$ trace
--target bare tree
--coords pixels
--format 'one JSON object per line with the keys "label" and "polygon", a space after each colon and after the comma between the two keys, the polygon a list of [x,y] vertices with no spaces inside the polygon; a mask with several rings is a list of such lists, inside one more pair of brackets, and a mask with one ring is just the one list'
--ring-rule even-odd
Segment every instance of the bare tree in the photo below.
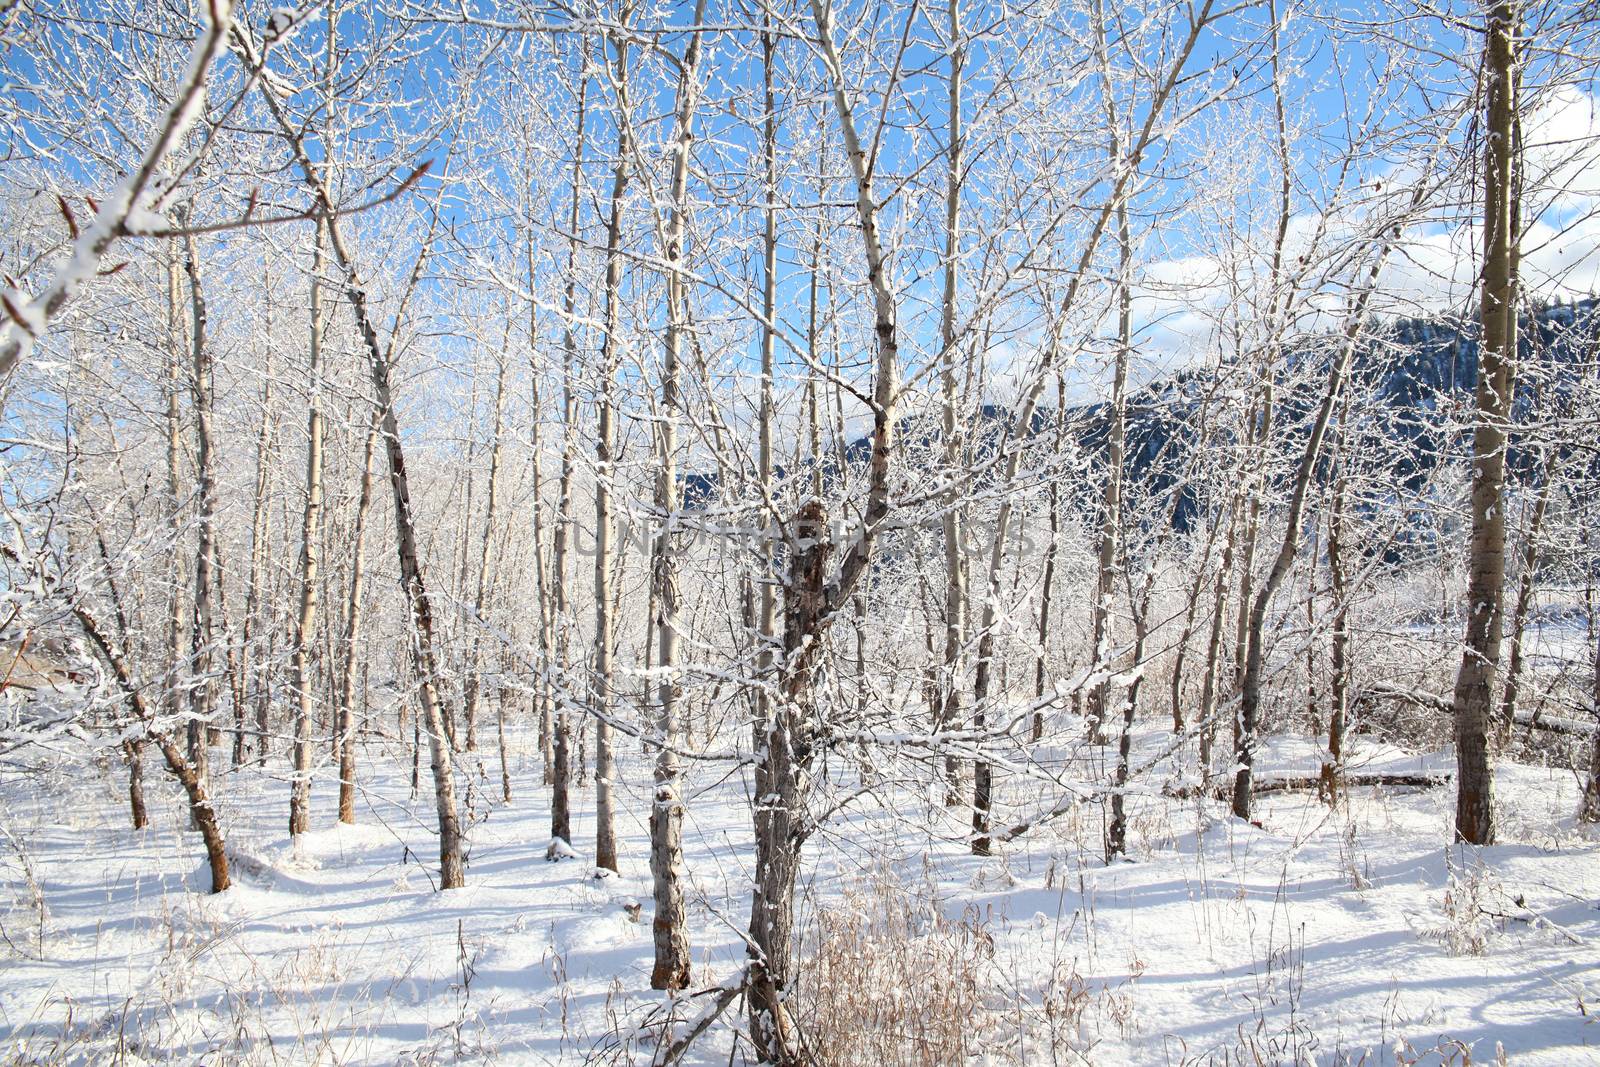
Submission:
{"label": "bare tree", "polygon": [[1512,389],[1511,367],[1516,358],[1519,218],[1517,147],[1518,111],[1517,37],[1519,20],[1514,0],[1499,0],[1489,10],[1485,27],[1484,102],[1484,261],[1481,284],[1479,361],[1473,439],[1472,526],[1469,547],[1465,648],[1456,681],[1453,704],[1457,767],[1456,838],[1472,844],[1491,844],[1495,841],[1494,792],[1491,740],[1494,682],[1502,644],[1505,565],[1504,474]]}
{"label": "bare tree", "polygon": [[676,749],[680,736],[679,631],[682,625],[675,530],[679,509],[677,478],[677,424],[684,417],[679,381],[681,348],[686,324],[685,287],[681,266],[685,251],[690,159],[700,84],[701,25],[707,0],[696,0],[690,37],[680,70],[669,193],[670,212],[665,234],[667,317],[662,363],[660,419],[656,435],[659,467],[655,494],[661,529],[656,539],[652,593],[657,614],[654,625],[659,643],[659,746],[654,773],[655,793],[650,819],[651,857],[655,903],[653,926],[655,956],[650,985],[657,989],[682,989],[690,982],[690,962],[683,889],[682,819],[683,806]]}

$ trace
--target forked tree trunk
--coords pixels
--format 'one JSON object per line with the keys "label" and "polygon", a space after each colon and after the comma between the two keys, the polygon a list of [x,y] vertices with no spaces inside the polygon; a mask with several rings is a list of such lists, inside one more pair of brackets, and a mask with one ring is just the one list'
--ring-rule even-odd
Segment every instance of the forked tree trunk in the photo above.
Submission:
{"label": "forked tree trunk", "polygon": [[[342,235],[332,195],[305,150],[303,131],[286,116],[270,81],[262,81],[262,97],[294,154],[295,160],[325,222],[329,246],[344,281],[344,292],[356,322],[365,352],[388,461],[395,516],[396,550],[402,587],[410,619],[412,654],[417,670],[419,695],[428,728],[439,835],[441,889],[458,888],[464,884],[463,852],[451,757],[445,730],[447,712],[439,693],[435,626],[421,566],[403,448],[391,389],[389,361],[380,342],[357,267]],[[247,37],[234,35],[249,65],[259,69],[260,61]]]}
{"label": "forked tree trunk", "polygon": [[1453,711],[1457,766],[1456,838],[1471,844],[1493,844],[1495,837],[1491,728],[1494,677],[1499,663],[1503,621],[1505,523],[1502,492],[1511,401],[1511,366],[1517,355],[1517,253],[1519,222],[1517,215],[1517,60],[1514,39],[1519,18],[1513,0],[1498,0],[1489,12],[1486,30],[1485,84],[1484,256],[1480,315],[1482,327],[1476,394],[1477,415],[1473,438],[1472,525],[1469,546],[1465,647],[1454,690]]}
{"label": "forked tree trunk", "polygon": [[822,0],[811,0],[819,50],[832,84],[834,103],[855,181],[857,216],[862,232],[868,278],[874,297],[876,356],[872,400],[873,426],[866,505],[861,512],[861,531],[840,562],[836,581],[829,583],[829,549],[826,515],[819,500],[803,504],[790,529],[790,577],[785,591],[784,650],[779,699],[761,722],[755,776],[758,802],[753,811],[756,859],[748,943],[751,958],[747,978],[748,1023],[758,1056],[781,1067],[798,1067],[806,1058],[785,1002],[792,975],[794,890],[801,852],[807,833],[804,792],[815,726],[812,687],[815,658],[829,622],[864,576],[877,533],[889,512],[889,479],[894,447],[895,404],[899,377],[897,309],[878,230],[878,215],[867,158],[858,137],[843,70],[834,42],[831,8]]}
{"label": "forked tree trunk", "polygon": [[755,773],[758,802],[755,806],[756,880],[752,895],[750,928],[749,1019],[753,1039],[764,1062],[790,1067],[806,1063],[796,1026],[785,1001],[792,980],[794,895],[802,844],[806,835],[804,782],[810,759],[810,740],[814,731],[812,685],[819,643],[831,612],[826,593],[830,552],[826,515],[819,500],[805,502],[791,526],[790,571],[785,587],[783,680],[781,694],[766,725]]}

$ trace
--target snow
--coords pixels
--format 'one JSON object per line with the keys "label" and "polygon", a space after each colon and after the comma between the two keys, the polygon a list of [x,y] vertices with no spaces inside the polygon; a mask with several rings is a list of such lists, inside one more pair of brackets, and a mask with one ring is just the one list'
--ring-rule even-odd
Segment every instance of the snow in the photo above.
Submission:
{"label": "snow", "polygon": [[[1349,808],[1332,811],[1308,794],[1262,794],[1256,827],[1228,818],[1220,802],[1164,798],[1155,787],[1129,797],[1131,862],[1101,863],[1102,812],[1087,805],[986,859],[969,856],[959,839],[967,814],[910,792],[887,793],[819,831],[807,848],[799,912],[805,953],[816,950],[819,916],[853,915],[870,926],[878,900],[913,899],[917,931],[970,929],[971,962],[985,985],[972,1022],[989,1063],[1169,1064],[1223,1060],[1277,1063],[1442,1063],[1470,1047],[1472,1061],[1543,1065],[1600,1063],[1593,1006],[1600,996],[1600,844],[1572,825],[1577,786],[1572,773],[1503,763],[1498,770],[1503,844],[1479,851],[1445,844],[1453,796],[1448,789],[1355,790]],[[552,839],[532,738],[513,734],[514,802],[506,806],[469,756],[463,807],[472,817],[466,888],[438,894],[428,790],[411,797],[407,754],[366,748],[358,826],[333,826],[334,783],[318,781],[312,806],[323,827],[292,846],[285,832],[288,787],[277,767],[228,773],[219,785],[236,885],[212,898],[198,836],[187,832],[176,790],[148,767],[152,829],[128,830],[119,770],[16,752],[0,772],[0,845],[0,1046],[6,1056],[96,1063],[122,1048],[129,1062],[481,1062],[581,1064],[597,1053],[646,1063],[655,1038],[632,1030],[669,1002],[647,987],[652,958],[647,854],[651,760],[629,745],[617,768],[622,873],[597,881],[588,862],[545,863],[547,854],[582,860],[593,837],[592,787],[574,792],[574,844]],[[686,783],[685,843],[696,990],[735,979],[742,966],[752,860],[748,782],[719,769]],[[1451,754],[1367,745],[1351,757],[1363,772],[1449,769]],[[1318,761],[1315,742],[1272,738],[1257,753],[1261,776],[1307,773]],[[696,1042],[687,1063],[727,1064],[737,1004]],[[1014,779],[1000,783],[1005,802],[1032,811],[1051,799]],[[696,997],[677,1004],[680,1035],[710,1002]],[[30,877],[45,901],[42,941]],[[1153,730],[1138,747],[1158,751],[1166,736]]]}

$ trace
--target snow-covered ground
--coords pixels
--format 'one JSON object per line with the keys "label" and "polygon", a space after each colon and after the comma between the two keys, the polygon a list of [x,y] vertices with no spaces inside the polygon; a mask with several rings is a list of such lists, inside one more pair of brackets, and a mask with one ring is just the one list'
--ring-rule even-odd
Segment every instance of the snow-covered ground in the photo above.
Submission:
{"label": "snow-covered ground", "polygon": [[[959,1015],[958,1037],[912,1063],[948,1062],[949,1048],[974,1050],[970,1062],[1043,1064],[1320,1063],[1496,1063],[1564,1065],[1600,1062],[1600,844],[1573,827],[1577,782],[1570,772],[1502,764],[1499,779],[1503,843],[1480,853],[1446,845],[1452,793],[1447,789],[1356,790],[1348,807],[1332,811],[1304,792],[1262,795],[1258,828],[1227,818],[1220,802],[1146,795],[1133,801],[1131,861],[1106,867],[1099,859],[1103,812],[1088,806],[1023,838],[992,860],[970,857],[958,841],[966,814],[890,787],[848,809],[810,841],[800,894],[805,955],[815,962],[799,993],[827,1016],[818,1044],[850,1063],[880,1055],[850,1029],[929,1024],[928,1012]],[[4,893],[0,901],[0,1054],[7,1062],[248,1063],[648,1062],[652,1034],[634,1029],[665,1002],[648,988],[651,954],[643,756],[623,754],[623,876],[597,883],[583,859],[546,863],[549,798],[520,739],[514,803],[499,804],[498,783],[474,775],[468,888],[434,893],[428,795],[410,797],[409,764],[369,749],[359,827],[332,827],[333,784],[320,781],[313,798],[321,826],[293,853],[286,831],[287,785],[254,769],[229,776],[222,788],[236,886],[210,898],[200,850],[171,788],[150,767],[153,828],[128,830],[119,772],[41,754],[30,772],[13,762],[0,782]],[[710,764],[693,767],[686,830],[696,982],[710,985],[739,968],[751,870],[746,782],[740,774]],[[1355,758],[1367,770],[1445,768],[1448,757],[1368,748]],[[1311,746],[1281,741],[1261,763],[1267,774],[1315,767]],[[694,1047],[689,1063],[728,1064],[735,1030],[720,1024]],[[580,793],[574,845],[586,854],[593,795]],[[1006,799],[1020,813],[1049,796],[1011,782]]]}

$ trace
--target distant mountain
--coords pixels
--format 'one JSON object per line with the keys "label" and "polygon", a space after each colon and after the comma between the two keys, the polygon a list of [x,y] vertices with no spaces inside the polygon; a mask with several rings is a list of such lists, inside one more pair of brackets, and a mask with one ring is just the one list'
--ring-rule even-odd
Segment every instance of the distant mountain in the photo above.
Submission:
{"label": "distant mountain", "polygon": [[[1377,468],[1369,472],[1388,480],[1400,497],[1417,494],[1443,459],[1470,453],[1469,423],[1476,380],[1478,344],[1476,323],[1466,320],[1411,318],[1386,322],[1364,342],[1352,366],[1351,452]],[[1131,504],[1159,503],[1151,510],[1182,532],[1190,530],[1204,505],[1186,471],[1201,458],[1195,453],[1206,396],[1220,386],[1218,371],[1190,369],[1154,381],[1129,397],[1125,469]],[[1576,366],[1593,362],[1600,343],[1600,300],[1590,297],[1573,303],[1545,305],[1522,319],[1520,367],[1543,366],[1540,403],[1548,410],[1576,387]],[[1325,385],[1327,362],[1337,349],[1337,338],[1315,339],[1285,359],[1284,382],[1274,410],[1275,431],[1292,441],[1305,433]],[[1104,467],[1110,424],[1109,403],[1097,402],[1067,407],[1064,433],[1077,462],[1064,462],[1063,475],[1083,502],[1092,505]],[[926,410],[904,416],[897,427],[903,471],[939,467],[943,435],[938,410]],[[1002,405],[983,405],[969,424],[965,451],[974,467],[992,459],[1003,438],[1014,434],[1018,412]],[[825,485],[837,484],[842,463],[863,478],[871,449],[871,436],[863,435],[823,462]],[[717,500],[719,483],[715,474],[691,473],[684,478],[686,506],[703,509]],[[1520,376],[1514,409],[1525,418],[1535,402],[1534,374]],[[1045,437],[1055,428],[1055,408],[1039,408],[1026,432],[1031,439]],[[1532,478],[1535,461],[1515,437],[1508,459],[1514,471]],[[779,480],[809,471],[780,471]],[[996,476],[992,468],[978,486]]]}

